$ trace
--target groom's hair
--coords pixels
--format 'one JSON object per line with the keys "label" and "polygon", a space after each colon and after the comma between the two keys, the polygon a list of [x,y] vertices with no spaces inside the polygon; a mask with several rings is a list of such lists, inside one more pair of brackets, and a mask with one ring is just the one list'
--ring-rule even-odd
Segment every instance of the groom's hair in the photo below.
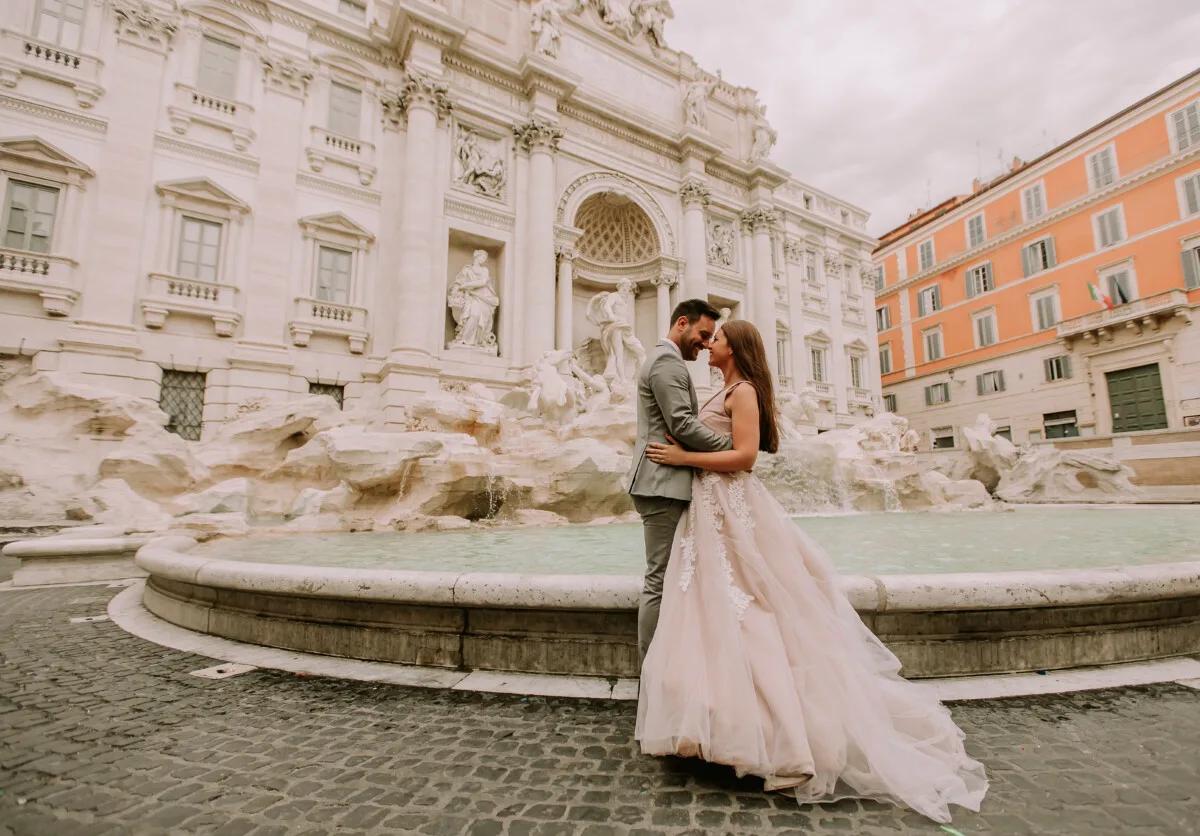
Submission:
{"label": "groom's hair", "polygon": [[689,324],[693,324],[702,317],[708,317],[716,321],[721,318],[721,313],[705,300],[695,298],[682,301],[674,308],[670,321],[672,325],[681,317],[687,317]]}

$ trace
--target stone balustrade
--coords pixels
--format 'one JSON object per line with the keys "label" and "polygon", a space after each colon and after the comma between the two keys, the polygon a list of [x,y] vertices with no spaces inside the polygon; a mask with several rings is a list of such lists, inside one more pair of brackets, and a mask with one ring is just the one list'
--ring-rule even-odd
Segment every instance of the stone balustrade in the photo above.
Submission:
{"label": "stone balustrade", "polygon": [[233,336],[241,317],[236,307],[238,289],[232,285],[153,272],[149,277],[148,293],[141,299],[141,307],[146,328],[159,329],[164,326],[169,315],[178,314],[212,318],[215,333],[219,336]]}
{"label": "stone balustrade", "polygon": [[68,316],[80,294],[76,285],[76,261],[65,257],[0,247],[0,289],[38,295],[41,299],[45,313],[51,316]]}
{"label": "stone balustrade", "polygon": [[293,316],[289,324],[289,330],[293,344],[302,347],[307,346],[313,334],[324,334],[337,337],[343,337],[348,340],[351,353],[363,354],[368,337],[366,308],[307,297],[297,297],[295,301]]}

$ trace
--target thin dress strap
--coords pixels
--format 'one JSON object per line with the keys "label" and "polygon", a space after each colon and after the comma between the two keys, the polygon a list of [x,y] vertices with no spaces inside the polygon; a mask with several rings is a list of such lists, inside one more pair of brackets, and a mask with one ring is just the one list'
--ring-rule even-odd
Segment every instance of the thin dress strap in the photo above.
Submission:
{"label": "thin dress strap", "polygon": [[701,411],[705,408],[719,397],[726,395],[740,384],[745,383],[750,383],[750,381],[745,379],[737,381],[711,396],[701,407]]}

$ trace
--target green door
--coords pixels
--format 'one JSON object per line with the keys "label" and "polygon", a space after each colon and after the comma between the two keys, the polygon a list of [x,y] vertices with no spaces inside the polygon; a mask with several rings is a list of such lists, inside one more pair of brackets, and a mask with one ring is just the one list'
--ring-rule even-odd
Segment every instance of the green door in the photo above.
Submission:
{"label": "green door", "polygon": [[1157,363],[1106,373],[1113,424],[1113,432],[1117,433],[1166,428],[1167,424],[1159,368]]}

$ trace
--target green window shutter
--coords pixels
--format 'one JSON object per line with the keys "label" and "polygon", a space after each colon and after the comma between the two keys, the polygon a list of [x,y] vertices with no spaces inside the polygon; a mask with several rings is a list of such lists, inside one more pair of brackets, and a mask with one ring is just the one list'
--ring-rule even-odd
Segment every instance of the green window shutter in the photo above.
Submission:
{"label": "green window shutter", "polygon": [[1187,211],[1189,215],[1200,212],[1200,174],[1189,177],[1184,182],[1185,199]]}
{"label": "green window shutter", "polygon": [[1065,355],[1062,358],[1062,364],[1063,378],[1066,379],[1071,377],[1071,360],[1069,356]]}
{"label": "green window shutter", "polygon": [[1054,267],[1057,263],[1054,239],[1051,237],[1045,239],[1046,259],[1048,267]]}
{"label": "green window shutter", "polygon": [[992,265],[990,261],[984,265],[984,285],[987,289],[991,290],[995,288],[995,284]]}
{"label": "green window shutter", "polygon": [[1034,260],[1033,245],[1028,245],[1022,248],[1021,254],[1023,274],[1026,278],[1035,272],[1034,266]]}
{"label": "green window shutter", "polygon": [[976,375],[977,393],[979,396],[983,395],[983,374]]}
{"label": "green window shutter", "polygon": [[972,271],[968,270],[965,274],[965,291],[967,298],[973,298],[975,295],[975,283],[973,280]]}
{"label": "green window shutter", "polygon": [[926,294],[923,292],[918,292],[917,298],[918,306],[918,315],[923,316],[927,314],[926,305]]}
{"label": "green window shutter", "polygon": [[1185,288],[1192,289],[1200,288],[1200,248],[1186,250],[1181,254],[1182,258],[1185,281]]}
{"label": "green window shutter", "polygon": [[1044,379],[1048,382],[1052,380],[1052,370],[1053,358],[1047,358],[1043,360],[1044,372]]}
{"label": "green window shutter", "polygon": [[1003,370],[999,370],[997,373],[997,385],[998,391],[1004,392],[1006,388]]}

